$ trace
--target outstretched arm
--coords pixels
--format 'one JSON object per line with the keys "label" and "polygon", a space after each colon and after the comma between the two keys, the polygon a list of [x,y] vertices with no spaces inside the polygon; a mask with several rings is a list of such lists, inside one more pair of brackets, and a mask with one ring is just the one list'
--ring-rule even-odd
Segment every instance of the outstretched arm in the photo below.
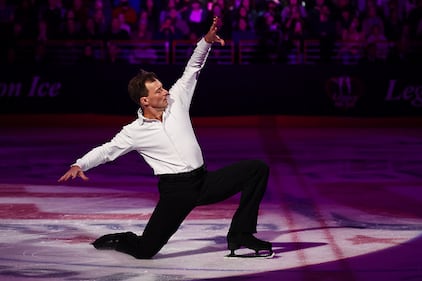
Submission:
{"label": "outstretched arm", "polygon": [[215,42],[219,43],[223,46],[225,45],[225,41],[217,35],[217,32],[219,28],[220,28],[222,24],[221,19],[217,18],[219,17],[214,17],[213,20],[213,22],[208,32],[204,37],[205,41],[210,44]]}
{"label": "outstretched arm", "polygon": [[88,170],[99,165],[107,162],[112,161],[118,157],[127,153],[133,150],[132,140],[129,127],[132,125],[127,125],[117,134],[116,134],[112,140],[100,146],[98,146],[90,151],[81,158],[76,161],[63,176],[59,178],[58,182],[61,182],[78,177],[82,178],[84,180],[88,180],[84,173]]}
{"label": "outstretched arm", "polygon": [[189,109],[194,91],[197,83],[198,76],[206,61],[210,50],[213,43],[217,42],[223,45],[225,44],[224,40],[217,35],[218,30],[221,25],[221,21],[218,17],[214,17],[213,22],[209,30],[205,36],[198,42],[194,50],[192,55],[188,61],[182,76],[172,87],[169,91],[171,97],[178,98],[186,109]]}

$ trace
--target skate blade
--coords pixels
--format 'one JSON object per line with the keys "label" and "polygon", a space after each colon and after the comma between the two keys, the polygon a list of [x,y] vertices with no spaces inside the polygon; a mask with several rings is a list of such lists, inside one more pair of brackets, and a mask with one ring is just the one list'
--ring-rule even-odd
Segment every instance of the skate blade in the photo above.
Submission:
{"label": "skate blade", "polygon": [[226,258],[260,258],[269,259],[274,257],[275,256],[275,252],[271,251],[272,252],[262,253],[264,254],[256,253],[238,254],[229,254],[224,257]]}

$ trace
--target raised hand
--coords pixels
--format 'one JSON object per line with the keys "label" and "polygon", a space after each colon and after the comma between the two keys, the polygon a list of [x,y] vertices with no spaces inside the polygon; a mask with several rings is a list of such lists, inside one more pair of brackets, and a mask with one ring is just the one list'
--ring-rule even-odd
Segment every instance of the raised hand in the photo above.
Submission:
{"label": "raised hand", "polygon": [[215,42],[219,43],[223,46],[225,45],[225,41],[217,35],[217,32],[219,28],[220,28],[222,24],[221,20],[217,17],[213,17],[213,22],[208,32],[205,36],[204,38],[206,42],[210,43],[214,43]]}

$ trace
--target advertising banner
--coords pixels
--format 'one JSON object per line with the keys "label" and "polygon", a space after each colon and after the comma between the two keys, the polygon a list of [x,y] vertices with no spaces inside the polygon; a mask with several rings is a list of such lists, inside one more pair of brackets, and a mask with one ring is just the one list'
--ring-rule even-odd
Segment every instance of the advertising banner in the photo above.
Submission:
{"label": "advertising banner", "polygon": [[[196,92],[192,102],[191,110],[192,116],[262,115],[271,114],[290,115],[365,116],[422,116],[422,76],[405,66],[385,66],[375,65],[371,66],[313,65],[224,65],[208,64],[202,71],[199,77]],[[46,66],[42,67],[30,66],[3,66],[0,81],[0,113],[94,113],[128,115],[135,114],[137,107],[130,99],[127,93],[127,83],[137,72],[141,66],[129,65],[107,65],[98,65]],[[177,65],[144,66],[147,71],[154,71],[167,89],[179,78],[183,71],[183,66]]]}

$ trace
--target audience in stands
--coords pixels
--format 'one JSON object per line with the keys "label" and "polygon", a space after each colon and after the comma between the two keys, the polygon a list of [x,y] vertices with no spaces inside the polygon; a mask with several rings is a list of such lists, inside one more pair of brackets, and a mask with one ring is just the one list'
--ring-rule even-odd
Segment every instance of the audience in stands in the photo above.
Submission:
{"label": "audience in stands", "polygon": [[338,54],[340,61],[344,64],[353,64],[358,62],[361,58],[364,51],[365,35],[362,30],[361,26],[361,22],[358,17],[359,16],[355,15],[347,29],[343,29],[342,32],[340,49]]}
{"label": "audience in stands", "polygon": [[[0,36],[6,39],[6,44],[0,44],[0,63],[51,62],[51,58],[43,60],[47,55],[50,42],[58,40],[82,40],[81,46],[90,46],[91,41],[102,41],[106,54],[112,54],[116,45],[108,42],[119,40],[198,40],[205,32],[211,17],[217,15],[223,19],[224,25],[220,32],[223,39],[232,40],[236,46],[242,40],[256,40],[257,55],[255,62],[268,63],[291,62],[290,58],[293,54],[299,58],[305,51],[307,41],[314,40],[320,47],[320,62],[333,61],[333,56],[340,56],[343,63],[350,63],[360,59],[364,61],[404,62],[410,62],[420,57],[422,36],[422,0],[214,0],[0,0]],[[114,55],[108,55],[104,61],[113,61]],[[296,64],[304,61],[297,59]]]}

